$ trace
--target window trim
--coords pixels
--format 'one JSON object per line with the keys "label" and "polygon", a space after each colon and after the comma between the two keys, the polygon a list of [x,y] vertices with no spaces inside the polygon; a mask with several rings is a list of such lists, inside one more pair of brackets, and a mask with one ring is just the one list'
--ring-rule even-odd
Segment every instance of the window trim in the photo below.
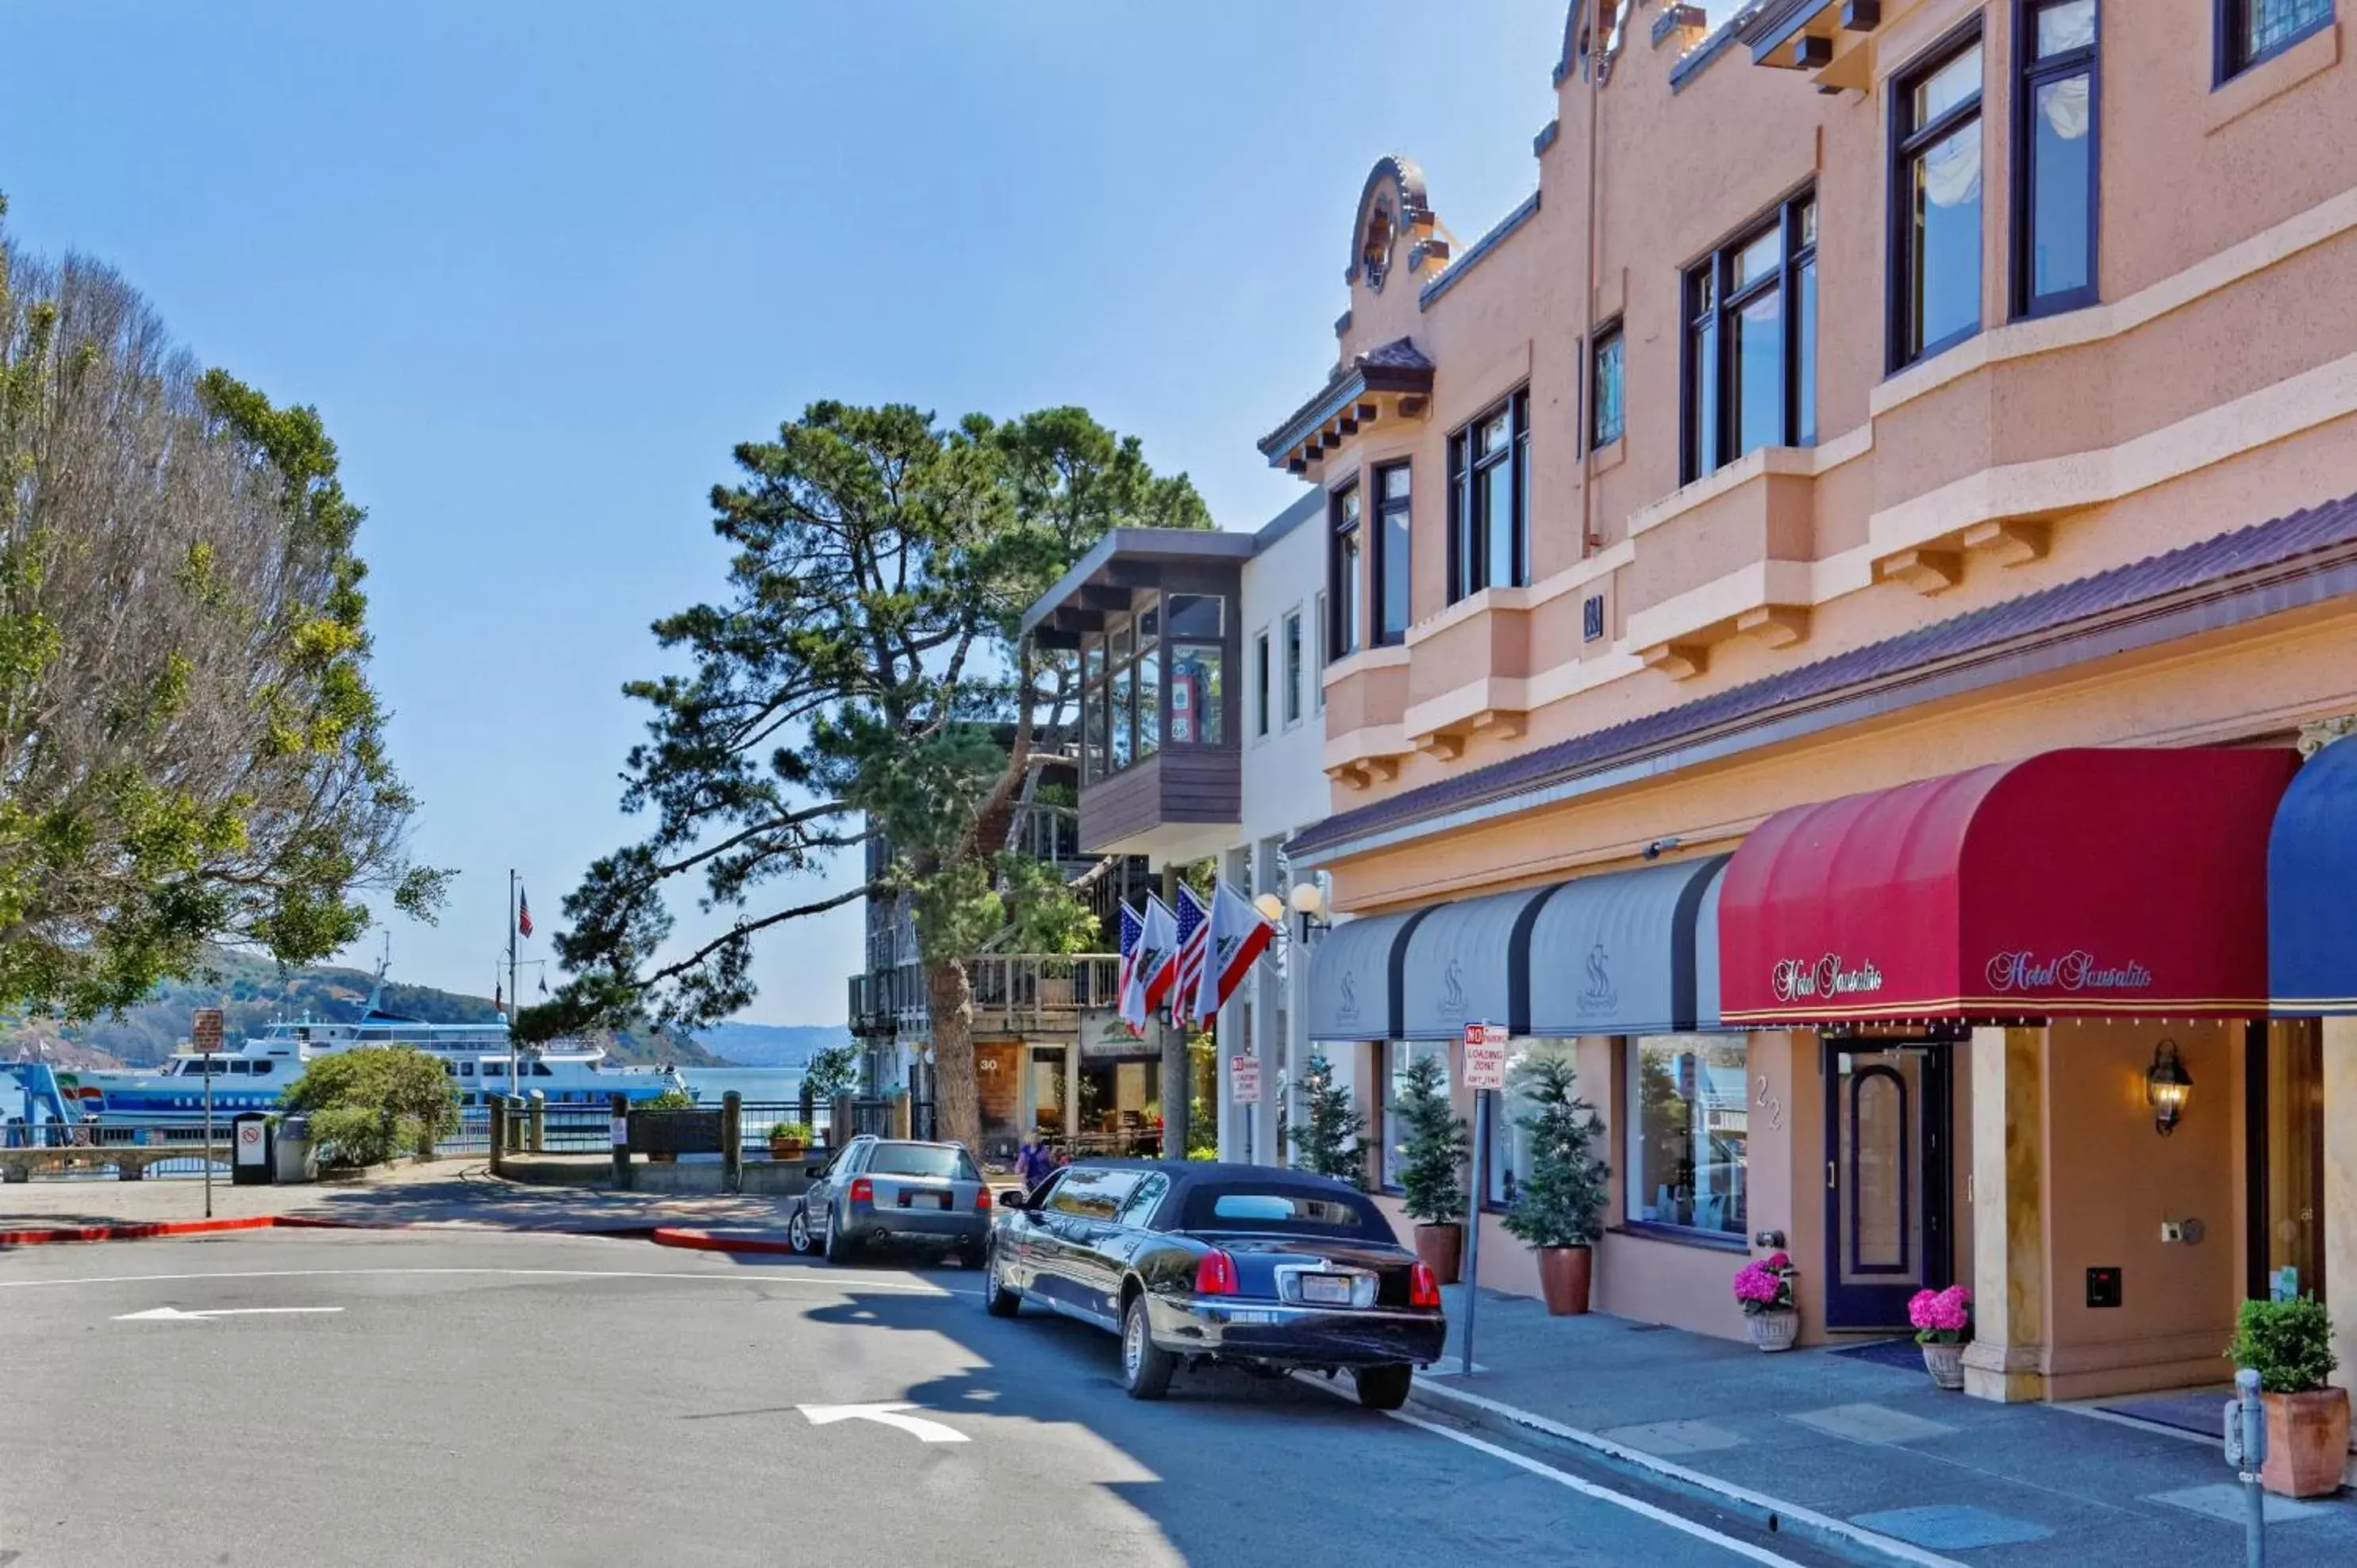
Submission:
{"label": "window trim", "polygon": [[[1984,49],[1981,85],[1968,104],[1950,109],[1925,126],[1908,129],[1913,89],[1964,51],[1986,44],[1982,16],[1978,12],[1921,52],[1888,78],[1888,124],[1886,269],[1886,371],[1891,375],[1930,360],[1986,330],[1978,301],[1974,324],[1907,353],[1906,315],[1909,271],[1906,170],[1913,154],[1975,119],[1984,124],[1983,159],[1986,157],[1986,130],[1987,56]],[[1985,187],[1979,244],[1986,259],[1987,205]]]}
{"label": "window trim", "polygon": [[[1322,714],[1326,705],[1323,694],[1323,683],[1325,672],[1330,661],[1322,639],[1312,645],[1313,657],[1310,665],[1311,713]],[[1329,596],[1328,590],[1320,588],[1315,596],[1315,623],[1323,626],[1329,612]]]}
{"label": "window trim", "polygon": [[2244,18],[2251,0],[2212,0],[2213,24],[2213,69],[2212,91],[2215,91],[2255,69],[2284,54],[2338,22],[2338,2],[2334,0],[2314,22],[2256,54],[2238,59],[2235,48],[2241,29],[2237,24]]}
{"label": "window trim", "polygon": [[[1357,473],[1328,494],[1328,561],[1329,614],[1320,633],[1334,660],[1354,655],[1363,644],[1363,622],[1353,614],[1359,605],[1359,585],[1355,578],[1363,575],[1366,554],[1366,498]],[[1342,546],[1347,535],[1354,547],[1359,572],[1346,574],[1354,580],[1345,582],[1347,555]],[[1346,503],[1356,497],[1358,512],[1345,523]],[[1343,635],[1345,618],[1349,618],[1351,635],[1347,647]]]}
{"label": "window trim", "polygon": [[[1508,391],[1449,433],[1446,479],[1448,498],[1448,603],[1454,605],[1494,586],[1524,586],[1531,581],[1529,387],[1526,383]],[[1482,478],[1502,463],[1510,467],[1511,543],[1515,559],[1505,583],[1497,582],[1488,561],[1489,519],[1483,517],[1476,529],[1474,499]],[[1476,454],[1478,432],[1502,413],[1508,418],[1507,437],[1499,454]],[[1470,556],[1479,556],[1481,583],[1473,585]]]}
{"label": "window trim", "polygon": [[[2011,188],[2008,203],[2011,319],[2028,320],[2061,314],[2098,304],[2101,243],[2102,88],[2101,59],[2104,32],[2103,0],[2095,0],[2095,36],[2089,45],[2045,62],[2031,59],[2037,15],[2056,0],[2013,0],[2014,102],[2010,134]],[[2089,80],[2087,283],[2041,299],[2033,296],[2032,215],[2032,134],[2036,87],[2078,74],[2083,70]]]}
{"label": "window trim", "polygon": [[[1624,439],[1626,433],[1626,362],[1622,317],[1616,316],[1593,328],[1587,338],[1587,372],[1582,391],[1587,406],[1582,433],[1586,451],[1592,453]],[[1609,439],[1604,436],[1598,420],[1602,406],[1598,376],[1602,362],[1602,352],[1608,346],[1620,349],[1621,396],[1620,402],[1620,424]]]}
{"label": "window trim", "polygon": [[[1373,526],[1361,542],[1368,562],[1370,609],[1366,647],[1403,646],[1408,627],[1412,624],[1413,582],[1407,587],[1408,603],[1401,606],[1400,628],[1395,632],[1387,631],[1384,625],[1391,608],[1385,591],[1390,520],[1394,510],[1406,516],[1412,558],[1414,478],[1412,459],[1406,458],[1377,464],[1372,470],[1374,510]],[[1386,479],[1394,472],[1407,476],[1408,494],[1394,499],[1385,493]],[[1362,495],[1360,527],[1366,528],[1367,508]]]}
{"label": "window trim", "polygon": [[[1679,424],[1680,484],[1690,484],[1736,461],[1738,383],[1732,373],[1738,342],[1732,329],[1745,306],[1773,293],[1780,302],[1781,361],[1778,438],[1760,446],[1797,447],[1815,445],[1815,432],[1802,433],[1800,386],[1803,324],[1800,306],[1800,274],[1817,264],[1819,240],[1803,238],[1802,215],[1819,202],[1813,179],[1793,188],[1681,270]],[[1709,310],[1715,363],[1713,424],[1716,450],[1706,467],[1696,449],[1696,328],[1705,312],[1695,303],[1698,283],[1707,280],[1714,299]],[[1780,255],[1773,272],[1730,288],[1733,259],[1772,231],[1780,238]]]}

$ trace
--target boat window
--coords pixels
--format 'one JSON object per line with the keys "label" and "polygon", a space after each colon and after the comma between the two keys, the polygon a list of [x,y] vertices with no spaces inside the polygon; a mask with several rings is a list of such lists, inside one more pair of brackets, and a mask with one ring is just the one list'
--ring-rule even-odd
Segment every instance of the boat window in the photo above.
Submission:
{"label": "boat window", "polygon": [[483,1076],[489,1078],[504,1078],[506,1074],[505,1063],[485,1063],[482,1069]]}
{"label": "boat window", "polygon": [[1204,1184],[1186,1193],[1183,1230],[1212,1231],[1246,1230],[1361,1237],[1390,1241],[1396,1239],[1379,1211],[1364,1197],[1315,1187],[1255,1182]]}
{"label": "boat window", "polygon": [[470,1078],[475,1076],[476,1068],[474,1062],[463,1062],[458,1065],[457,1071],[459,1076],[463,1078]]}
{"label": "boat window", "polygon": [[256,1060],[251,1064],[251,1071],[257,1076],[269,1075],[274,1071],[275,1063],[269,1060]]}
{"label": "boat window", "polygon": [[535,1061],[531,1064],[531,1076],[547,1077],[554,1076],[552,1070],[544,1062]]}

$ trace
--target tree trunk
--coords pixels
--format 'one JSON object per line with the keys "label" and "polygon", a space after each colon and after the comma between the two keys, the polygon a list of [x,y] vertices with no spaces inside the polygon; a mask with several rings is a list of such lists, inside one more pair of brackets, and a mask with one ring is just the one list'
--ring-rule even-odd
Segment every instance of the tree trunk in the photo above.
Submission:
{"label": "tree trunk", "polygon": [[934,1060],[936,1136],[963,1144],[979,1163],[983,1155],[977,1083],[972,1036],[973,1014],[971,983],[963,961],[942,961],[927,965],[928,1010]]}

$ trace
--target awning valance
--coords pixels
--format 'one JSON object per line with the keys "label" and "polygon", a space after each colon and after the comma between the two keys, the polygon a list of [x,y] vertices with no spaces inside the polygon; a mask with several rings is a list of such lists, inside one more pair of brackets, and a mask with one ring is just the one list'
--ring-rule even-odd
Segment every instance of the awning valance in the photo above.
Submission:
{"label": "awning valance", "polygon": [[1468,1023],[1501,1023],[1519,1035],[1528,1015],[1528,953],[1532,921],[1554,888],[1539,886],[1438,906],[1406,937],[1400,1031],[1394,1038],[1426,1041],[1459,1039]]}
{"label": "awning valance", "polygon": [[1346,920],[1325,933],[1311,951],[1308,1011],[1308,1037],[1316,1042],[1344,1042],[1398,1038],[1405,938],[1431,910],[1420,909]]}
{"label": "awning valance", "polygon": [[2357,1015],[2357,740],[2342,739],[2319,750],[2294,777],[2276,812],[2268,850],[2268,945],[2272,1009],[2281,1015]]}
{"label": "awning valance", "polygon": [[1721,856],[1580,879],[1555,888],[1538,910],[1528,941],[1528,1011],[1516,1032],[1542,1037],[1673,1033],[1717,1026],[1718,1021],[1717,892],[1728,857]]}
{"label": "awning valance", "polygon": [[2266,859],[2268,831],[2298,757],[2277,749],[2069,749],[1777,813],[1749,837],[1727,869],[1720,912],[1723,1016],[1726,1024],[2123,1015],[2255,1015],[2266,1005]]}

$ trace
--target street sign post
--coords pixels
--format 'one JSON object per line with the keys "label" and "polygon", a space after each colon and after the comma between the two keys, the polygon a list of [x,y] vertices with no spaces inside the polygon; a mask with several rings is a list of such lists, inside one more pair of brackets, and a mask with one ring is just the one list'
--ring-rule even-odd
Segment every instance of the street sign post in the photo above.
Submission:
{"label": "street sign post", "polygon": [[1469,1379],[1474,1369],[1474,1337],[1478,1294],[1478,1267],[1481,1193],[1490,1129],[1490,1093],[1503,1087],[1504,1067],[1509,1031],[1505,1026],[1479,1022],[1467,1024],[1463,1036],[1463,1080],[1475,1093],[1475,1122],[1471,1149],[1472,1179],[1469,1183],[1463,1277],[1465,1283],[1461,1374]]}
{"label": "street sign post", "polygon": [[211,1170],[211,1149],[213,1138],[211,1082],[215,1058],[221,1050],[223,1027],[222,1010],[219,1007],[199,1007],[192,1012],[191,1040],[193,1049],[203,1058],[203,1142],[205,1149],[203,1169],[204,1216],[212,1219]]}

